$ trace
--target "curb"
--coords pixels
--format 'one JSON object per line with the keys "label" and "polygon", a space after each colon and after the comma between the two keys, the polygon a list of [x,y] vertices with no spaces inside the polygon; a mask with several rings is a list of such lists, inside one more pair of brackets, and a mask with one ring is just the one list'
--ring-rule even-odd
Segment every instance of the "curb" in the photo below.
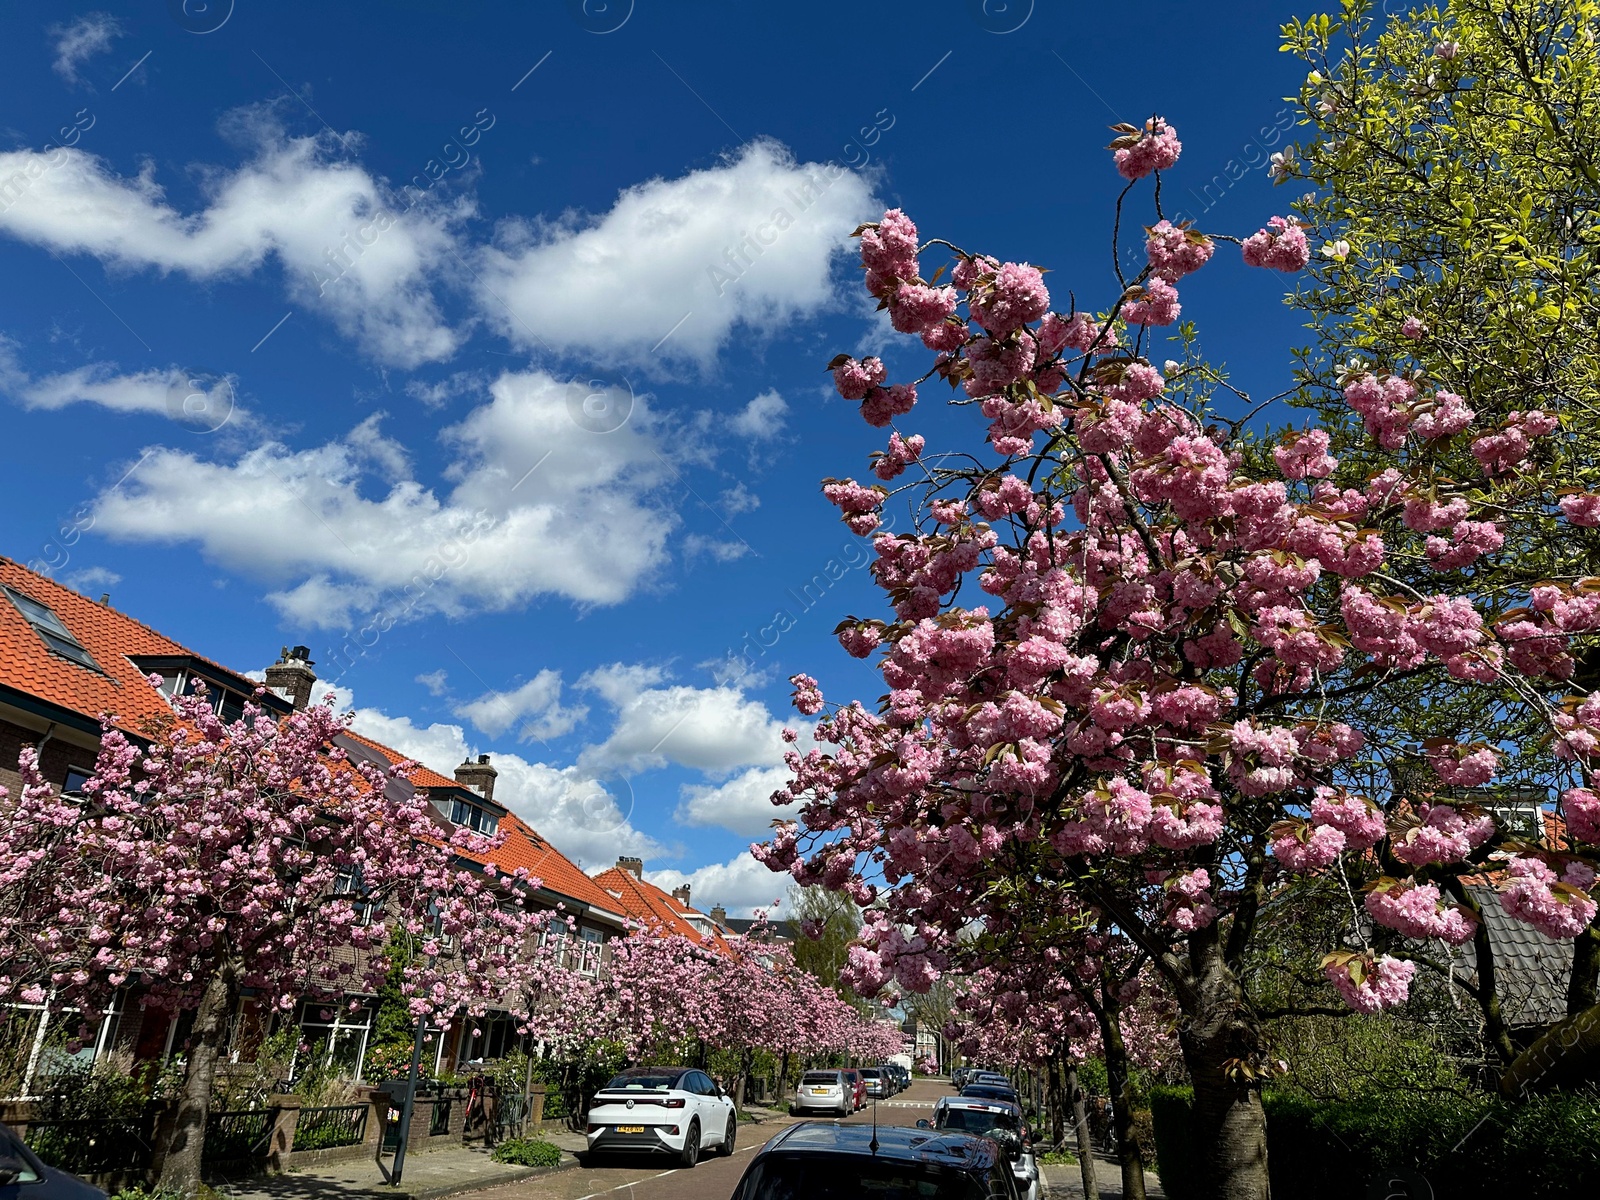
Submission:
{"label": "curb", "polygon": [[414,1190],[403,1187],[395,1191],[379,1192],[374,1194],[409,1198],[413,1200],[442,1200],[442,1198],[495,1188],[527,1180],[556,1174],[579,1167],[581,1163],[568,1151],[563,1151],[563,1161],[555,1166],[546,1168],[528,1167],[509,1169],[494,1175],[485,1175],[456,1183]]}

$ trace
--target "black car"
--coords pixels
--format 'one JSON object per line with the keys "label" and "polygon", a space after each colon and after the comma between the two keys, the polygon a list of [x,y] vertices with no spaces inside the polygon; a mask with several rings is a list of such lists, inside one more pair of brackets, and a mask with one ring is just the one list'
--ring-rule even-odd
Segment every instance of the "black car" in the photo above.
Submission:
{"label": "black car", "polygon": [[1020,1094],[1009,1085],[991,1084],[970,1084],[960,1090],[959,1095],[964,1098],[995,1100],[1004,1101],[1021,1106]]}
{"label": "black car", "polygon": [[964,1134],[884,1125],[803,1122],[779,1133],[757,1153],[732,1194],[731,1200],[1018,1200],[1014,1176],[1004,1151],[991,1139]]}
{"label": "black car", "polygon": [[9,1127],[0,1124],[0,1200],[106,1200],[106,1193],[71,1174],[44,1164]]}

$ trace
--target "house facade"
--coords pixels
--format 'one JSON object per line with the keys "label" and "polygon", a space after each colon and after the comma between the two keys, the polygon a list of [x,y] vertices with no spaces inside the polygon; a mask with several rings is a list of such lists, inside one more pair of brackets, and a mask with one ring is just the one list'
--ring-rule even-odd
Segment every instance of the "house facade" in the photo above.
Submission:
{"label": "house facade", "polygon": [[[101,715],[132,738],[146,739],[170,713],[170,696],[191,693],[201,684],[224,719],[239,715],[261,684],[250,675],[224,667],[110,606],[109,597],[93,600],[0,556],[0,784],[13,796],[20,786],[19,754],[28,744],[39,748],[42,774],[63,794],[72,794],[92,775],[101,736]],[[502,869],[524,868],[541,883],[531,896],[532,905],[571,919],[551,923],[544,937],[567,940],[561,959],[572,969],[600,973],[610,952],[606,942],[629,933],[634,913],[495,797],[496,770],[487,754],[457,765],[448,775],[420,763],[390,785],[423,791],[443,831],[460,825],[484,834],[505,834],[493,857]],[[140,1006],[130,996],[107,1016],[92,1043],[73,1057],[83,1060],[117,1053],[141,1060],[164,1059],[187,1037],[187,1018]],[[304,1003],[295,1015],[304,1042],[358,1076],[364,1066],[375,1010],[374,997],[352,996],[354,1003],[331,1010],[319,1003]],[[43,1010],[19,1006],[21,1019],[3,1022],[8,1078],[0,1079],[0,1099],[32,1095],[41,1074],[58,1068],[66,1051],[56,1048]],[[451,1070],[467,1059],[493,1059],[516,1047],[519,1037],[509,1016],[490,1014],[483,1019],[455,1021],[429,1038],[434,1071]],[[256,702],[280,717],[309,705],[317,677],[308,650],[288,647],[261,675],[267,690]],[[352,728],[335,739],[345,754],[385,769],[406,759],[400,752]],[[235,1016],[233,1055],[246,1054],[262,1023],[258,1006],[247,996]]]}

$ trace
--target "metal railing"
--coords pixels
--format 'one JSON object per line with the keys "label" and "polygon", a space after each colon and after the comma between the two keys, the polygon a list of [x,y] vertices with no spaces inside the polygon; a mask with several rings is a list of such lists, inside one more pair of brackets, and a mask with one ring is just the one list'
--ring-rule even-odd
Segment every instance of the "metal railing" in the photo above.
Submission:
{"label": "metal railing", "polygon": [[152,1152],[151,1119],[142,1116],[130,1118],[55,1120],[28,1122],[24,1138],[25,1143],[47,1164],[78,1175],[142,1170],[149,1165]]}
{"label": "metal railing", "polygon": [[293,1146],[294,1150],[313,1150],[356,1145],[364,1142],[369,1105],[362,1104],[302,1108],[299,1112]]}
{"label": "metal railing", "polygon": [[275,1110],[256,1109],[248,1110],[213,1112],[208,1116],[204,1155],[205,1160],[213,1162],[242,1163],[264,1158],[268,1155]]}

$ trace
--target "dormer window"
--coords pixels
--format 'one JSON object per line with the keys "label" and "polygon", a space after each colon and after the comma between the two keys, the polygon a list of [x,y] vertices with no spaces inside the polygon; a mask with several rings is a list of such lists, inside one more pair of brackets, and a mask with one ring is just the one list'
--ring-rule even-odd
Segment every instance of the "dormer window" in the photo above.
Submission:
{"label": "dormer window", "polygon": [[87,650],[70,631],[51,608],[8,587],[4,589],[11,602],[25,618],[51,651],[81,666],[98,671],[99,667]]}
{"label": "dormer window", "polygon": [[452,802],[450,817],[452,823],[469,828],[481,834],[490,835],[498,829],[498,816],[482,805],[475,804],[463,798],[455,798]]}

